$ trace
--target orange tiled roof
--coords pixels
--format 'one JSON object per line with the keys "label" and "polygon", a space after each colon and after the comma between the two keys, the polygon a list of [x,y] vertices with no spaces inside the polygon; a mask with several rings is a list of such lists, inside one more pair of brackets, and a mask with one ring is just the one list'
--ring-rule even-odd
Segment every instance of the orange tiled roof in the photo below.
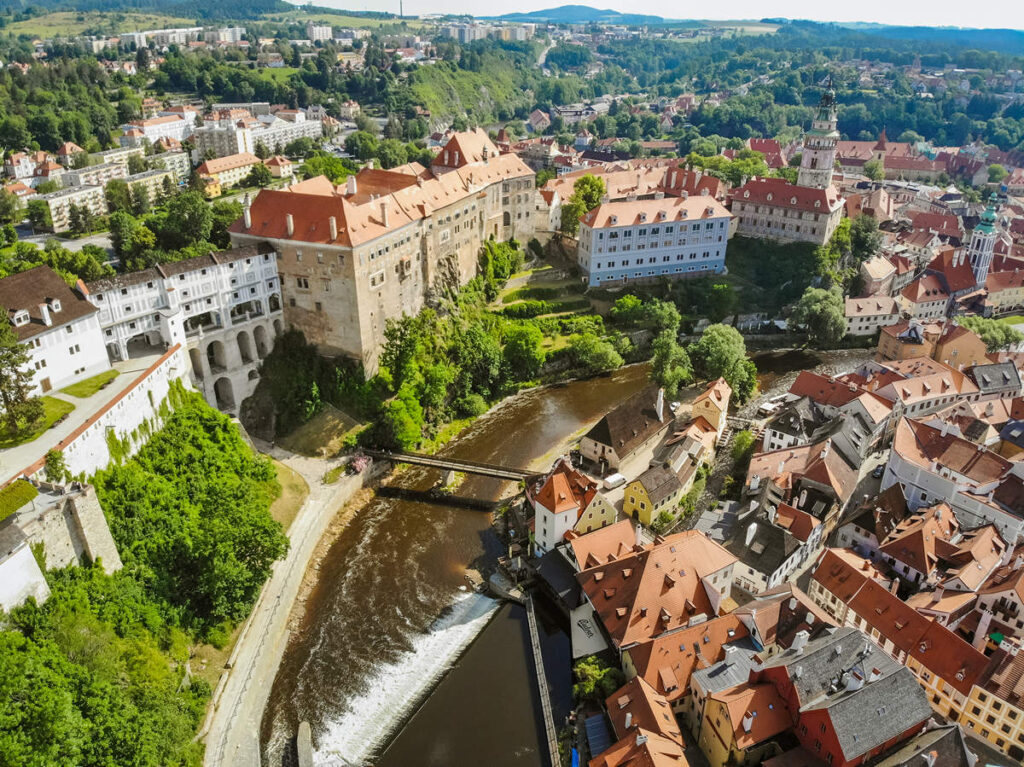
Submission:
{"label": "orange tiled roof", "polygon": [[717,613],[710,600],[702,579],[736,563],[736,558],[723,547],[700,532],[691,530],[673,535],[611,562],[599,564],[578,574],[577,578],[615,645],[625,647],[688,624],[690,620],[700,615],[712,617]]}
{"label": "orange tiled roof", "polygon": [[806,543],[814,529],[820,525],[820,521],[814,517],[785,503],[780,503],[776,509],[775,524],[786,530],[801,542]]}
{"label": "orange tiled roof", "polygon": [[787,703],[773,683],[754,684],[747,682],[712,694],[708,697],[723,704],[728,714],[728,722],[722,726],[731,728],[734,741],[740,749],[749,749],[791,728],[794,723],[792,714]]}
{"label": "orange tiled roof", "polygon": [[580,571],[633,553],[636,547],[636,533],[629,519],[625,519],[586,534],[570,536],[569,541]]}
{"label": "orange tiled roof", "polygon": [[[634,678],[606,699],[606,706],[613,730],[618,738],[625,738],[641,729],[655,732],[681,744],[683,740],[676,718],[668,701],[640,676]],[[625,725],[628,714],[629,726]]]}

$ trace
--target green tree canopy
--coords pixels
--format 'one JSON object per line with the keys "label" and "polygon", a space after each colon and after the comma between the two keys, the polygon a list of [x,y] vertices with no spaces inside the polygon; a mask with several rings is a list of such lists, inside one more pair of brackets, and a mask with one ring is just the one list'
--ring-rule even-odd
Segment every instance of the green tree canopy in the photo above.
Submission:
{"label": "green tree canopy", "polygon": [[1015,347],[1024,341],[1024,335],[1009,324],[993,319],[976,316],[962,316],[957,319],[957,323],[977,334],[985,344],[987,351],[994,352]]}
{"label": "green tree canopy", "polygon": [[827,290],[813,287],[807,289],[794,309],[792,317],[793,322],[806,328],[810,342],[820,348],[833,348],[842,339],[846,332],[845,303],[841,292],[837,287]]}

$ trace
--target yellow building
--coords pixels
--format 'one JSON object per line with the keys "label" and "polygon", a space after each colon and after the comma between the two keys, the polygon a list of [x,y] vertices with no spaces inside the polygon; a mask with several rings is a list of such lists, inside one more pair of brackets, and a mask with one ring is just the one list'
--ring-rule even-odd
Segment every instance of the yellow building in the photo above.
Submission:
{"label": "yellow building", "polygon": [[708,696],[698,740],[701,749],[707,757],[711,767],[719,767],[760,764],[765,760],[782,752],[774,738],[792,727],[793,721],[787,704],[772,683],[755,684],[743,683]]}
{"label": "yellow building", "polygon": [[988,275],[985,284],[988,294],[985,301],[986,315],[993,315],[997,316],[1011,312],[1017,312],[1024,308],[1024,271],[1016,270],[1000,272]]}
{"label": "yellow building", "polygon": [[722,377],[709,384],[706,390],[696,397],[693,403],[691,414],[693,418],[702,417],[715,428],[717,436],[716,441],[722,434],[727,422],[728,409],[732,391],[730,387]]}
{"label": "yellow building", "polygon": [[203,185],[203,194],[208,199],[213,199],[222,195],[222,188],[220,183],[215,177],[209,176],[202,176],[201,181]]}
{"label": "yellow building", "polygon": [[648,469],[635,480],[627,485],[624,495],[623,512],[646,525],[651,525],[660,513],[666,510],[673,514],[682,491],[682,486],[677,476],[672,472],[658,465]]}
{"label": "yellow building", "polygon": [[596,491],[589,503],[584,506],[579,513],[579,517],[573,529],[578,533],[583,534],[614,524],[617,518],[617,511],[604,495]]}

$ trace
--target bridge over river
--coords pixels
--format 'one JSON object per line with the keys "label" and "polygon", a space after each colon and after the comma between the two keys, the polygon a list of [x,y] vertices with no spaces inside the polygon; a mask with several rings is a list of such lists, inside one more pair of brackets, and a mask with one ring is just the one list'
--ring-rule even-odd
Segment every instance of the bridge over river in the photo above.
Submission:
{"label": "bridge over river", "polygon": [[366,454],[378,459],[388,460],[397,463],[403,463],[436,468],[446,471],[458,472],[512,481],[525,481],[537,475],[535,471],[492,464],[406,452],[399,452],[383,450],[367,449]]}

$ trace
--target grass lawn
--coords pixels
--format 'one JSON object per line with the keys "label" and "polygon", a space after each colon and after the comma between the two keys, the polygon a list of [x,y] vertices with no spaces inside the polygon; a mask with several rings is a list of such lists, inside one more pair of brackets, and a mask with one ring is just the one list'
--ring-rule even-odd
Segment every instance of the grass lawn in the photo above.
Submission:
{"label": "grass lawn", "polygon": [[291,75],[301,71],[297,68],[289,67],[281,67],[277,68],[269,67],[263,67],[256,70],[263,79],[268,79],[278,83],[285,83]]}
{"label": "grass lawn", "polygon": [[333,455],[340,450],[345,437],[350,432],[361,427],[360,423],[342,411],[328,404],[308,422],[299,427],[284,437],[278,439],[278,444],[293,452],[310,456]]}
{"label": "grass lawn", "polygon": [[272,13],[264,14],[264,19],[276,21],[289,21],[329,23],[333,26],[352,28],[376,28],[382,26],[392,26],[404,23],[407,27],[415,29],[422,28],[425,24],[417,19],[383,19],[348,15],[341,11],[334,13],[319,11],[314,13],[310,13],[300,9],[283,13]]}
{"label": "grass lawn", "polygon": [[176,17],[150,13],[118,12],[82,12],[60,11],[13,23],[6,27],[6,31],[16,35],[26,35],[40,37],[51,37],[59,35],[65,37],[81,35],[87,30],[103,31],[113,33],[167,27],[194,26],[195,19]]}
{"label": "grass lawn", "polygon": [[201,678],[208,682],[211,688],[216,688],[219,679],[239,637],[244,621],[241,621],[235,628],[224,647],[220,650],[208,644],[197,645],[192,648],[193,656],[189,662],[193,676]]}
{"label": "grass lawn", "polygon": [[281,488],[281,492],[271,505],[270,512],[273,518],[282,524],[286,532],[308,496],[309,488],[303,477],[286,465],[276,460],[272,460],[277,473],[277,480]]}
{"label": "grass lawn", "polygon": [[87,398],[98,392],[105,385],[114,380],[120,373],[115,370],[108,370],[95,376],[64,388],[60,390],[67,394],[80,398]]}
{"label": "grass lawn", "polygon": [[1024,323],[1024,315],[1012,315],[1004,317],[998,319],[999,322],[1011,325],[1021,324]]}
{"label": "grass lawn", "polygon": [[34,428],[25,430],[12,436],[6,427],[0,428],[0,449],[12,447],[35,440],[54,424],[57,420],[75,409],[73,404],[51,397],[43,396],[41,399],[44,411],[43,418]]}
{"label": "grass lawn", "polygon": [[327,471],[324,475],[323,480],[324,484],[328,484],[328,485],[336,483],[345,471],[346,466],[335,466]]}

